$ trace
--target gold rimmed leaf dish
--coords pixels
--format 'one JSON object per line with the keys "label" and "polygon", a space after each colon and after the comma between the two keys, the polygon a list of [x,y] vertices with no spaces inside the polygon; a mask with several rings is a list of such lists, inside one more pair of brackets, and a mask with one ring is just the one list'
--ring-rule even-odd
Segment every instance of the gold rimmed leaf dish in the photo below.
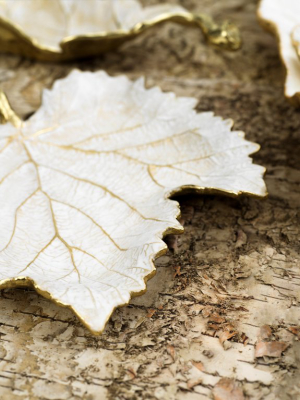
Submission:
{"label": "gold rimmed leaf dish", "polygon": [[260,21],[264,27],[276,35],[278,39],[280,55],[286,71],[285,92],[285,96],[295,105],[300,106],[300,61],[299,57],[300,49],[300,34],[299,30],[300,20],[300,0],[261,0],[258,11],[258,16]]}
{"label": "gold rimmed leaf dish", "polygon": [[242,132],[232,131],[232,121],[224,120],[209,113],[197,113],[194,109],[198,101],[193,98],[178,98],[172,93],[164,93],[157,87],[146,90],[142,78],[134,83],[125,77],[110,77],[104,72],[93,73],[74,71],[67,78],[57,81],[51,90],[44,90],[41,108],[26,121],[20,120],[10,107],[4,93],[0,97],[0,110],[4,124],[0,125],[0,288],[30,285],[43,295],[59,304],[71,308],[89,329],[97,335],[101,332],[115,308],[128,303],[131,296],[145,292],[147,279],[155,273],[153,260],[167,250],[162,238],[167,233],[182,232],[183,228],[178,221],[179,205],[169,197],[178,192],[221,193],[236,197],[243,193],[261,197],[267,195],[263,178],[264,168],[253,164],[249,155],[257,151],[259,146],[245,140]]}
{"label": "gold rimmed leaf dish", "polygon": [[114,49],[152,27],[167,21],[172,21],[181,24],[199,27],[203,32],[209,43],[224,48],[234,50],[240,47],[241,42],[238,30],[234,25],[226,22],[218,26],[209,16],[201,14],[194,14],[179,6],[158,3],[158,5],[143,7],[138,0],[32,0],[0,0],[0,51],[8,52],[22,55],[41,60],[52,61],[68,60],[96,55],[106,51]]}

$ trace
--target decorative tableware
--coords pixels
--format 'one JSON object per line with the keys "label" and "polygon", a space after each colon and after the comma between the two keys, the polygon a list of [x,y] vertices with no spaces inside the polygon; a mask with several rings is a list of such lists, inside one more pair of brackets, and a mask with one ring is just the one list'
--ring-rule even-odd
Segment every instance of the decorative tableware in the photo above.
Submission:
{"label": "decorative tableware", "polygon": [[131,296],[145,292],[146,280],[155,273],[153,259],[166,251],[166,244],[161,240],[165,234],[182,232],[183,228],[178,222],[179,204],[169,197],[180,192],[219,193],[235,196],[244,193],[262,197],[267,194],[263,178],[264,168],[253,164],[248,155],[258,150],[258,145],[245,140],[243,132],[231,131],[232,121],[224,120],[209,113],[197,113],[194,109],[198,101],[193,98],[177,98],[174,93],[164,93],[158,88],[145,89],[142,78],[134,83],[125,77],[110,77],[104,72],[93,73],[74,71],[67,78],[57,81],[51,90],[44,90],[41,108],[26,121],[21,121],[10,107],[4,94],[0,95],[0,112],[5,123],[0,128],[0,288],[31,284],[38,292],[60,304],[71,308],[92,332],[99,334],[104,328],[115,307],[128,303]]}
{"label": "decorative tableware", "polygon": [[299,33],[300,17],[300,0],[261,0],[258,12],[258,16],[263,26],[272,32],[277,36],[279,43],[279,49],[282,60],[286,70],[285,95],[294,104],[300,106],[300,61],[297,53],[299,53],[299,45],[300,37]]}
{"label": "decorative tableware", "polygon": [[87,0],[83,1],[73,0],[0,0],[0,51],[8,52],[22,55],[41,60],[52,61],[67,60],[96,55],[106,51],[114,49],[123,43],[137,36],[148,29],[163,22],[170,21],[185,25],[189,25],[201,28],[208,42],[214,45],[234,50],[239,48],[241,42],[238,30],[234,25],[226,22],[219,26],[210,17],[200,14],[193,14],[182,7],[168,4],[162,4],[154,6],[142,7],[138,0]]}

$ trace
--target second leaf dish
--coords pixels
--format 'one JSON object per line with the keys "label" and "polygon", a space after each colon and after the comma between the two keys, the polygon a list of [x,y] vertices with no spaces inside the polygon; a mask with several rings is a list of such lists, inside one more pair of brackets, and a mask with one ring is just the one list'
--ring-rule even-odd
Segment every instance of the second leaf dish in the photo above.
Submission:
{"label": "second leaf dish", "polygon": [[263,26],[269,30],[277,36],[279,44],[279,49],[282,60],[286,70],[285,95],[295,106],[300,106],[300,30],[300,0],[261,0],[258,12],[258,16]]}
{"label": "second leaf dish", "polygon": [[220,119],[209,112],[197,113],[194,109],[198,101],[193,98],[176,97],[175,93],[164,93],[157,87],[146,90],[143,79],[133,82],[125,77],[111,77],[104,72],[93,73],[74,71],[67,78],[57,81],[51,90],[44,90],[41,108],[26,121],[21,121],[11,108],[3,94],[0,99],[0,111],[6,123],[0,127],[0,288],[31,284],[38,292],[60,304],[71,308],[92,332],[100,334],[116,306],[127,304],[132,296],[146,291],[146,280],[155,273],[153,260],[167,250],[162,238],[165,234],[184,230],[178,221],[179,205],[169,197],[184,190],[202,193],[221,193],[234,196],[244,193],[262,197],[267,194],[263,178],[264,168],[253,164],[249,155],[258,150],[258,145],[245,140],[242,132],[232,131],[232,121]]}
{"label": "second leaf dish", "polygon": [[0,51],[14,53],[42,60],[57,61],[92,56],[114,49],[123,43],[133,38],[153,26],[169,21],[201,28],[209,43],[232,50],[239,48],[241,42],[238,30],[234,25],[226,22],[219,26],[208,16],[201,14],[194,14],[182,7],[169,4],[160,4],[143,8],[138,0],[33,0],[0,0]]}

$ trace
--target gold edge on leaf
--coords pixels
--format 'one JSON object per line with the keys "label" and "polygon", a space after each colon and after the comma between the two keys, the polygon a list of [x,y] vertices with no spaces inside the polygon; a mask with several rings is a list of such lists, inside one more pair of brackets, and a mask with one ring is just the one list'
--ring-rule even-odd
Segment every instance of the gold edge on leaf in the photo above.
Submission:
{"label": "gold edge on leaf", "polygon": [[[238,198],[245,195],[246,196],[258,199],[267,199],[269,196],[267,189],[266,189],[264,194],[260,195],[251,192],[243,191],[238,191],[238,192],[231,190],[222,189],[218,189],[211,187],[207,186],[203,187],[195,185],[186,185],[175,189],[169,192],[166,196],[167,200],[174,196],[178,196],[187,194],[192,193],[208,195],[226,195],[227,197]],[[250,144],[256,144],[256,149],[249,154],[248,156],[255,154],[260,151],[261,145],[257,143],[249,141]],[[260,166],[261,170],[261,176],[263,179],[267,171],[267,167]],[[234,120],[229,118],[230,124],[230,128],[233,129],[234,125]],[[244,135],[244,131],[240,133]]]}
{"label": "gold edge on leaf", "polygon": [[[42,289],[33,279],[26,276],[1,280],[0,281],[0,289],[8,289],[18,287],[32,287],[41,295],[45,298],[60,306],[70,309],[90,332],[95,335],[99,335],[103,333],[107,323],[115,309],[129,304],[132,298],[142,295],[147,291],[146,284],[156,273],[156,268],[154,263],[155,259],[166,253],[168,249],[166,244],[163,241],[164,237],[171,234],[181,234],[184,232],[184,228],[169,228],[158,234],[158,238],[162,241],[163,248],[159,251],[154,253],[149,256],[149,262],[152,267],[151,272],[143,278],[145,286],[145,289],[137,292],[131,291],[129,301],[118,305],[112,310],[111,314],[107,316],[103,329],[99,331],[96,331],[91,328],[87,321],[84,320],[71,305],[64,303],[57,299],[48,292]],[[177,201],[171,199],[172,196],[185,194],[191,192],[201,194],[219,194],[226,195],[230,197],[239,197],[243,195],[248,195],[257,198],[264,198],[268,196],[267,190],[265,195],[258,195],[254,193],[241,191],[237,192],[228,190],[211,188],[207,187],[202,187],[194,185],[185,185],[171,191],[167,194],[165,199],[177,203],[176,211],[173,216],[175,220],[180,218],[181,213],[179,205]],[[9,122],[18,127],[21,122],[21,120],[13,110],[10,105],[6,95],[0,91],[0,114],[2,117],[2,123]],[[256,153],[260,149],[260,145],[256,145],[258,146],[252,154]],[[266,173],[266,169],[261,167],[263,169],[262,176]],[[231,129],[233,125],[233,120],[231,120]]]}
{"label": "gold edge on leaf", "polygon": [[5,94],[1,89],[0,92],[0,118],[2,119],[1,123],[11,122],[10,123],[17,128],[18,128],[22,125],[22,121],[13,110],[11,107],[6,95]]}
{"label": "gold edge on leaf", "polygon": [[[21,27],[2,16],[0,16],[0,29],[1,33],[0,40],[0,50],[10,53],[23,55],[38,59],[39,60],[52,61],[50,60],[56,61],[56,56],[60,54],[56,49],[41,44],[35,39],[26,34]],[[5,44],[7,44],[7,48],[6,48]]]}
{"label": "gold edge on leaf", "polygon": [[[286,84],[287,76],[289,72],[289,70],[284,60],[283,53],[280,36],[279,31],[277,24],[270,20],[269,20],[262,16],[261,11],[260,12],[261,5],[264,0],[259,0],[257,11],[257,18],[262,28],[274,35],[276,39],[279,50],[279,55],[285,71],[284,95],[284,96],[293,106],[298,107],[300,106],[300,92],[295,93],[293,96],[288,96],[286,92]],[[300,69],[300,60],[299,62],[299,71]]]}
{"label": "gold edge on leaf", "polygon": [[[117,305],[107,317],[102,330],[98,331],[93,330],[87,321],[81,317],[81,316],[71,304],[64,303],[57,299],[48,292],[42,289],[33,279],[26,276],[2,280],[0,280],[0,290],[6,289],[10,289],[18,287],[25,287],[34,288],[36,292],[57,305],[71,310],[81,322],[93,335],[98,336],[102,334],[113,313],[117,308],[129,305],[131,300],[146,293],[147,290],[146,283],[156,275],[156,268],[154,262],[155,260],[168,252],[168,246],[164,243],[164,247],[158,252],[153,253],[149,258],[149,262],[152,267],[152,271],[143,278],[145,286],[145,289],[137,292],[131,291],[129,301],[121,304]],[[201,194],[221,194],[236,198],[246,194],[256,198],[263,198],[269,195],[261,196],[248,192],[236,192],[203,187],[192,185],[188,185],[174,190],[170,193],[168,197],[177,195],[186,194],[187,192],[191,192]],[[163,240],[167,235],[176,234],[176,235],[185,233],[183,226],[182,229],[168,228],[160,235],[160,240]],[[180,212],[179,203],[175,201],[178,207],[174,218],[178,220],[180,217]],[[171,202],[175,200],[167,199]]]}
{"label": "gold edge on leaf", "polygon": [[[240,48],[241,44],[241,40],[238,28],[233,24],[226,22],[220,25],[216,24],[211,17],[204,14],[189,13],[189,11],[180,13],[164,13],[150,20],[142,21],[138,23],[129,30],[106,31],[94,33],[89,33],[82,35],[70,36],[63,38],[60,44],[60,50],[41,44],[40,42],[26,34],[22,28],[4,17],[0,17],[0,30],[7,30],[7,33],[13,37],[13,41],[5,41],[5,34],[0,39],[0,49],[11,53],[18,54],[43,61],[63,61],[72,60],[78,58],[92,56],[115,48],[124,42],[132,38],[157,25],[167,22],[174,22],[182,25],[191,26],[195,26],[201,29],[207,41],[212,45],[229,50],[236,50]],[[83,48],[80,45],[83,41],[88,41],[92,42],[90,50],[90,54],[82,52]],[[100,42],[106,42],[103,48],[99,47]]]}
{"label": "gold edge on leaf", "polygon": [[[167,245],[162,242],[163,248],[158,252],[153,253],[149,258],[149,262],[152,268],[151,272],[143,278],[144,281],[145,289],[137,292],[131,291],[129,294],[130,298],[128,302],[125,302],[114,307],[111,312],[107,317],[105,321],[104,326],[102,330],[98,331],[93,330],[87,321],[78,313],[74,307],[69,304],[63,302],[59,300],[53,296],[49,292],[44,290],[31,278],[24,276],[25,277],[20,276],[16,278],[11,278],[0,280],[0,290],[17,288],[18,287],[24,287],[34,288],[37,293],[41,295],[45,298],[51,301],[55,304],[62,307],[70,309],[87,329],[93,334],[97,336],[101,335],[105,329],[107,324],[111,317],[113,313],[117,308],[122,307],[129,305],[131,300],[136,297],[140,296],[146,293],[147,289],[146,285],[148,281],[156,275],[156,268],[154,262],[157,258],[165,254],[168,250]],[[168,228],[160,235],[160,240],[163,240],[164,237],[171,234],[182,234],[184,231],[184,227],[176,229],[174,228]],[[180,211],[179,204],[180,203],[176,202],[178,204],[176,215],[173,217],[177,219],[180,217]],[[1,110],[1,103],[0,108]]]}
{"label": "gold edge on leaf", "polygon": [[[145,286],[145,289],[137,292],[130,292],[130,297],[129,301],[118,305],[112,311],[106,318],[104,326],[102,330],[98,331],[93,330],[87,321],[84,320],[71,305],[64,303],[57,299],[48,292],[44,290],[32,279],[25,276],[22,277],[0,280],[0,289],[10,289],[18,287],[29,287],[34,288],[36,292],[57,305],[71,310],[81,322],[93,335],[98,336],[102,334],[113,313],[117,308],[129,305],[131,300],[146,293],[147,290],[146,283],[156,275],[156,268],[154,262],[156,259],[165,254],[168,250],[167,246],[164,242],[164,247],[158,252],[153,253],[150,257],[149,262],[152,267],[152,271],[148,275],[143,278]],[[185,186],[170,192],[169,196],[182,195],[191,192],[201,194],[221,194],[236,198],[246,194],[256,198],[263,198],[269,195],[261,196],[252,193],[242,192],[237,193],[232,191],[221,190],[196,186]],[[168,228],[159,236],[162,241],[167,235],[174,234],[184,234],[184,229],[182,226],[182,229]],[[176,201],[178,208],[176,214],[174,214],[174,218],[178,219],[180,215],[179,203]],[[169,199],[169,201],[175,201],[170,199]]]}

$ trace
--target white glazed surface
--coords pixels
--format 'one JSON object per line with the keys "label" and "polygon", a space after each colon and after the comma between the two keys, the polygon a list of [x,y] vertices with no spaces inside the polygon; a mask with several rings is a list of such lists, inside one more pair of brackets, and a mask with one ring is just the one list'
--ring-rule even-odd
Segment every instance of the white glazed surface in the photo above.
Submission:
{"label": "white glazed surface", "polygon": [[292,34],[296,26],[300,24],[300,0],[262,0],[259,9],[259,16],[264,20],[271,23],[276,29],[279,37],[280,53],[286,68],[287,74],[285,86],[285,93],[287,97],[292,98],[295,94],[300,93],[300,62],[292,41]]}
{"label": "white glazed surface", "polygon": [[154,19],[164,13],[186,13],[185,9],[179,6],[164,4],[146,7],[142,7],[138,0],[85,0],[83,1],[73,0],[0,0],[0,16],[8,20],[17,25],[24,33],[33,38],[42,46],[52,49],[56,51],[60,51],[60,42],[65,38],[72,36],[105,32],[125,31],[129,30],[139,23]]}
{"label": "white glazed surface", "polygon": [[197,100],[192,98],[178,98],[172,93],[163,93],[159,88],[145,89],[143,79],[133,82],[125,77],[110,77],[104,72],[93,73],[74,71],[66,78],[55,83],[52,90],[44,90],[42,107],[18,128],[9,123],[0,126],[0,277],[3,288],[11,279],[25,278],[35,283],[37,289],[48,294],[56,301],[71,307],[86,325],[95,333],[101,332],[115,307],[127,303],[134,292],[145,290],[144,279],[154,271],[153,258],[167,246],[162,240],[163,233],[169,229],[183,230],[178,221],[178,203],[169,199],[169,195],[186,187],[200,189],[211,188],[237,195],[243,192],[264,196],[266,191],[263,179],[264,168],[253,164],[248,155],[258,150],[257,145],[245,140],[242,132],[231,131],[232,122],[223,120],[208,113],[198,113],[194,110]]}

